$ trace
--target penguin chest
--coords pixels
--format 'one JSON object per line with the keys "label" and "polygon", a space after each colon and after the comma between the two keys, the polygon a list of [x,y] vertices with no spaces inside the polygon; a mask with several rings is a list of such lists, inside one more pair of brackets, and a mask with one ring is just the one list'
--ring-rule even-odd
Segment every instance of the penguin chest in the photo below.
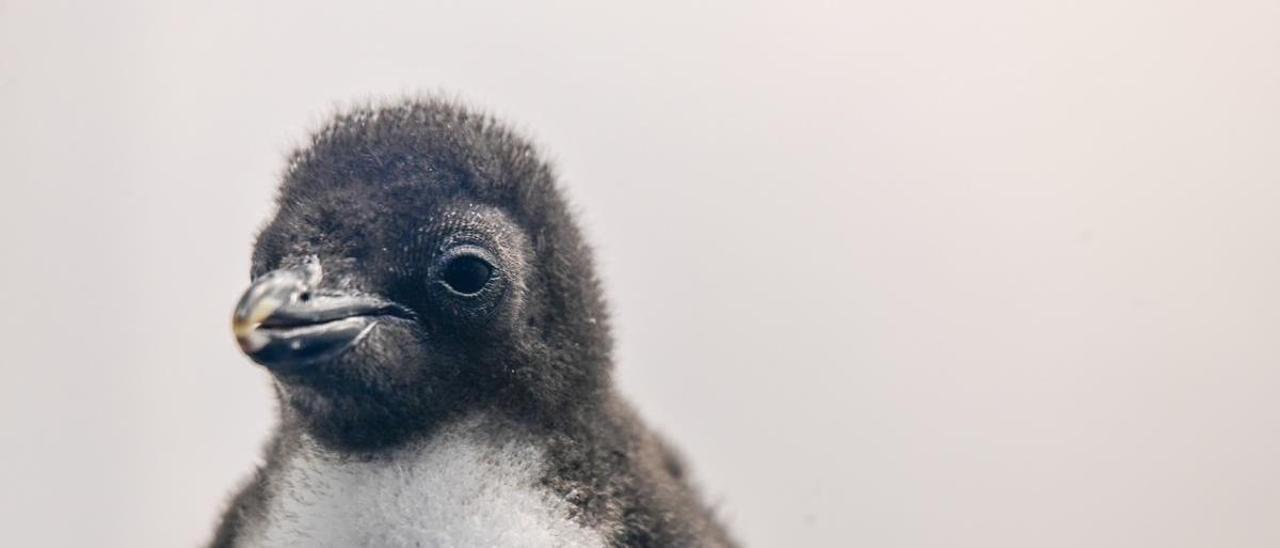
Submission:
{"label": "penguin chest", "polygon": [[581,526],[572,518],[570,505],[539,483],[546,466],[545,452],[534,444],[512,440],[496,441],[467,430],[444,432],[426,445],[376,460],[354,460],[337,456],[308,444],[289,458],[274,481],[266,520],[246,538],[249,545],[269,547],[302,546],[458,547],[483,546],[564,546],[585,547],[606,545],[604,534]]}

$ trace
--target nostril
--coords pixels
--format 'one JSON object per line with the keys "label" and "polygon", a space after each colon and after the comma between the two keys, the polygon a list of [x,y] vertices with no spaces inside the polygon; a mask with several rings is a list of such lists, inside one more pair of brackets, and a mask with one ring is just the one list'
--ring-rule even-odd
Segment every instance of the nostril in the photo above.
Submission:
{"label": "nostril", "polygon": [[298,298],[300,302],[308,302],[311,297],[311,291],[305,291],[300,294]]}

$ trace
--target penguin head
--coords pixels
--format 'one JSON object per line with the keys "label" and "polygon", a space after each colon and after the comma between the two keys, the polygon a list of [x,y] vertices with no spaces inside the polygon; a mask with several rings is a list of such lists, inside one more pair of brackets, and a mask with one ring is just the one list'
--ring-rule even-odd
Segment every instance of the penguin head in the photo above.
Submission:
{"label": "penguin head", "polygon": [[610,344],[604,308],[589,251],[556,188],[552,172],[528,143],[489,117],[444,100],[425,99],[358,108],[337,116],[291,158],[277,197],[277,212],[260,233],[253,253],[251,283],[233,312],[233,330],[243,352],[273,374],[285,421],[334,446],[381,447],[427,431],[450,415],[483,408],[500,409],[522,419],[553,421],[598,394],[607,383]]}

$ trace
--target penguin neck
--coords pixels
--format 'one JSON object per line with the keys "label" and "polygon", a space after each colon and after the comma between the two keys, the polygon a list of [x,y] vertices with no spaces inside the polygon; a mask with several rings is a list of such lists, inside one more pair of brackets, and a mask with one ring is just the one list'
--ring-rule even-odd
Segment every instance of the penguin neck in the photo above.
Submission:
{"label": "penguin neck", "polygon": [[275,490],[265,524],[254,535],[260,546],[305,545],[307,539],[323,538],[331,545],[440,546],[523,545],[604,546],[604,535],[577,522],[575,507],[546,487],[549,470],[546,444],[527,431],[489,413],[473,413],[441,425],[433,434],[384,451],[352,453],[331,448],[301,430],[285,441],[286,448],[276,471]]}

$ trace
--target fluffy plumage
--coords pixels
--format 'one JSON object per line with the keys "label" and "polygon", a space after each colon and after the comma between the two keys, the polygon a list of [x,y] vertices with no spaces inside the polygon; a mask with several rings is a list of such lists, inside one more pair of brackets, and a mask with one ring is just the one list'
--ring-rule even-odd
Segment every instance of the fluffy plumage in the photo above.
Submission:
{"label": "fluffy plumage", "polygon": [[[612,388],[609,320],[588,249],[556,185],[552,171],[528,143],[491,118],[447,101],[429,98],[360,108],[338,116],[292,156],[279,193],[277,214],[260,234],[253,258],[253,277],[316,260],[324,278],[297,298],[321,301],[329,295],[381,299],[402,312],[381,318],[345,352],[300,366],[272,367],[282,413],[262,466],[230,504],[212,545],[343,545],[404,546],[507,545],[726,546],[728,536],[697,497],[675,455],[647,429]],[[482,289],[458,291],[468,275],[483,283]]]}

